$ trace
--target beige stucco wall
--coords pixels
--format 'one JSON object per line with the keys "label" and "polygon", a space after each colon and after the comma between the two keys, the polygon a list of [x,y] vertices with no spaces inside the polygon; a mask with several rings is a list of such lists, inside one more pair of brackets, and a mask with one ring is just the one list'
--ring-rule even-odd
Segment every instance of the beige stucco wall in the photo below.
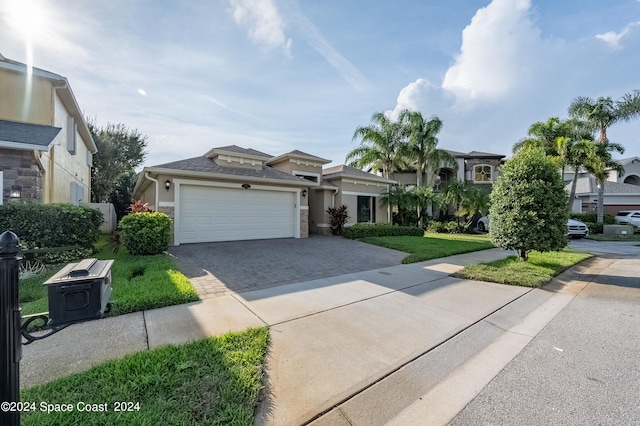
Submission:
{"label": "beige stucco wall", "polygon": [[329,229],[330,219],[328,214],[326,211],[329,207],[333,207],[333,195],[336,190],[330,189],[313,189],[310,191],[309,202],[309,228],[311,233],[324,234],[330,234],[330,227]]}
{"label": "beige stucco wall", "polygon": [[6,69],[0,69],[0,119],[46,125],[53,125],[53,115],[52,84],[47,80],[34,75],[29,86],[26,75],[17,73]]}
{"label": "beige stucco wall", "polygon": [[361,181],[348,178],[332,180],[333,185],[340,186],[340,190],[336,196],[336,205],[346,205],[348,210],[349,218],[347,222],[348,225],[357,223],[357,199],[358,195],[376,197],[376,223],[388,223],[388,209],[380,204],[380,196],[387,190],[388,185],[383,183],[371,182],[368,183]]}
{"label": "beige stucco wall", "polygon": [[[69,129],[68,120],[70,115],[56,93],[54,102],[55,118],[51,125],[61,128],[49,151],[41,153],[41,163],[44,169],[44,193],[43,201],[47,203],[68,202],[73,201],[71,195],[71,181],[83,188],[83,198],[80,203],[90,203],[90,190],[91,176],[90,167],[87,163],[87,156],[89,151],[79,132],[75,129]],[[67,149],[67,135],[69,131],[74,131],[76,135],[76,152],[72,155]]]}
{"label": "beige stucco wall", "polygon": [[308,173],[314,175],[322,176],[322,165],[319,163],[314,163],[301,160],[299,161],[286,159],[284,160],[272,165],[272,167],[288,174],[294,174],[294,172],[299,172]]}

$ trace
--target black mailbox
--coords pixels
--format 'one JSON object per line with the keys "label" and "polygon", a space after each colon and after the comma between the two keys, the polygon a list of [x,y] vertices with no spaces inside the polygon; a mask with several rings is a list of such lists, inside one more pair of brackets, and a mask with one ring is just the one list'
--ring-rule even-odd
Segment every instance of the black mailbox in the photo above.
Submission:
{"label": "black mailbox", "polygon": [[98,260],[94,258],[90,258],[66,266],[44,283],[48,288],[49,316],[51,325],[55,326],[92,319],[101,318],[106,311],[112,289],[111,284],[111,266],[114,260]]}

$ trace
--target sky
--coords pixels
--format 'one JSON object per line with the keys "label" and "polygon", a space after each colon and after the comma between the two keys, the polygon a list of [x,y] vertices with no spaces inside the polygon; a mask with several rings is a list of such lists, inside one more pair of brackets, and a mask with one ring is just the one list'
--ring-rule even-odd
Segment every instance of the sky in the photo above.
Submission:
{"label": "sky", "polygon": [[[276,156],[296,149],[333,161],[329,166],[345,163],[345,155],[361,142],[352,138],[357,127],[370,124],[373,113],[385,112],[393,118],[404,108],[420,111],[426,118],[436,115],[443,121],[438,147],[462,152],[479,151],[510,155],[513,144],[526,136],[530,124],[555,116],[566,118],[568,105],[578,96],[619,98],[640,87],[640,0],[394,0],[334,0],[312,1],[288,0],[161,0],[0,0],[0,55],[67,77],[82,111],[100,126],[119,122],[149,137],[145,167],[205,154],[211,148],[232,145],[255,149]],[[640,120],[613,125],[607,136],[627,148],[623,157],[640,156]]]}

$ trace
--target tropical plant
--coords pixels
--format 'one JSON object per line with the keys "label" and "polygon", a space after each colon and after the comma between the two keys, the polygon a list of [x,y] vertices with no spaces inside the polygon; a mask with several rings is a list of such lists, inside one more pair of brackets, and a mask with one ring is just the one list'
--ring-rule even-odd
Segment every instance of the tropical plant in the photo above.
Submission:
{"label": "tropical plant", "polygon": [[486,215],[488,211],[490,203],[490,197],[488,193],[470,185],[465,192],[461,205],[460,216],[466,216],[467,220],[465,227],[469,227],[476,216]]}
{"label": "tropical plant", "polygon": [[[598,142],[605,144],[609,142],[607,131],[610,126],[619,122],[628,121],[640,116],[640,91],[636,90],[626,94],[618,101],[613,101],[611,97],[601,97],[594,99],[587,97],[579,97],[573,100],[568,109],[569,115],[572,117],[584,120],[592,131],[599,131]],[[598,218],[598,223],[603,223],[604,205],[604,185],[598,185],[598,202],[597,206]],[[603,156],[607,150],[599,151]],[[606,158],[602,161],[606,162]]]}
{"label": "tropical plant", "polygon": [[438,206],[442,204],[442,197],[440,193],[435,192],[432,186],[414,186],[411,190],[413,204],[416,208],[418,215],[416,225],[417,227],[424,223],[424,220],[428,213],[428,208],[434,205]]}
{"label": "tropical plant", "polygon": [[624,167],[618,162],[613,159],[612,152],[623,154],[625,149],[619,144],[607,142],[609,143],[595,143],[590,146],[587,152],[584,165],[587,171],[594,176],[598,188],[597,223],[603,224],[604,220],[604,212],[602,198],[604,194],[604,186],[610,170],[618,172],[618,174],[624,174]]}
{"label": "tropical plant", "polygon": [[330,215],[330,228],[333,235],[342,235],[344,226],[346,224],[349,217],[348,213],[348,209],[346,205],[342,205],[338,207],[329,207],[326,212]]}
{"label": "tropical plant", "polygon": [[571,126],[566,122],[557,117],[549,117],[546,122],[537,122],[531,125],[528,131],[528,137],[514,144],[512,151],[515,154],[524,149],[535,147],[543,149],[546,155],[554,157],[558,156],[557,143],[558,138],[563,137],[569,137],[571,134]]}
{"label": "tropical plant", "polygon": [[353,136],[353,140],[361,138],[361,144],[346,155],[346,161],[350,166],[362,169],[375,168],[373,169],[382,170],[382,176],[386,178],[391,178],[394,172],[404,167],[405,151],[406,151],[400,124],[391,120],[383,113],[375,113],[372,117],[372,123],[368,126],[360,126],[356,128]]}
{"label": "tropical plant", "polygon": [[416,169],[416,182],[417,186],[423,185],[422,178],[424,174],[426,177],[426,186],[433,186],[435,177],[439,169],[444,166],[448,166],[457,169],[457,162],[455,157],[447,151],[437,148],[438,142],[437,135],[442,128],[442,121],[436,116],[431,117],[427,122],[424,118],[421,113],[417,111],[403,110],[400,114],[398,120],[403,132],[408,138],[408,143],[406,155]]}
{"label": "tropical plant", "polygon": [[[408,216],[406,212],[415,205],[412,194],[410,189],[403,185],[392,185],[387,190],[383,191],[380,197],[380,204],[388,207],[390,214],[390,220],[394,215],[397,220],[391,222],[396,222],[400,225],[405,226],[409,224]],[[392,212],[396,212],[395,216]]]}
{"label": "tropical plant", "polygon": [[559,250],[567,245],[567,195],[564,189],[564,185],[555,165],[549,156],[545,155],[544,150],[538,148],[522,150],[502,166],[500,175],[495,183],[490,197],[491,237],[493,244],[504,249],[517,250],[520,260],[527,260],[530,250],[545,251]]}
{"label": "tropical plant", "polygon": [[444,197],[443,201],[447,204],[453,205],[455,209],[456,221],[459,226],[460,221],[461,211],[461,206],[464,199],[465,199],[467,188],[466,184],[462,181],[455,179],[447,184],[444,191]]}

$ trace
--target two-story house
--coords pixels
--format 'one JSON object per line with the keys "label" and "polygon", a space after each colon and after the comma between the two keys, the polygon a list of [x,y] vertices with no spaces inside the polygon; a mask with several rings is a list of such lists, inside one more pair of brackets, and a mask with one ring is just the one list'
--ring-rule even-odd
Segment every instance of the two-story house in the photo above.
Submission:
{"label": "two-story house", "polygon": [[92,156],[98,151],[68,81],[63,76],[8,59],[0,54],[0,186],[2,190],[0,204],[15,202],[34,201],[47,203],[64,202],[76,204],[90,202]]}

